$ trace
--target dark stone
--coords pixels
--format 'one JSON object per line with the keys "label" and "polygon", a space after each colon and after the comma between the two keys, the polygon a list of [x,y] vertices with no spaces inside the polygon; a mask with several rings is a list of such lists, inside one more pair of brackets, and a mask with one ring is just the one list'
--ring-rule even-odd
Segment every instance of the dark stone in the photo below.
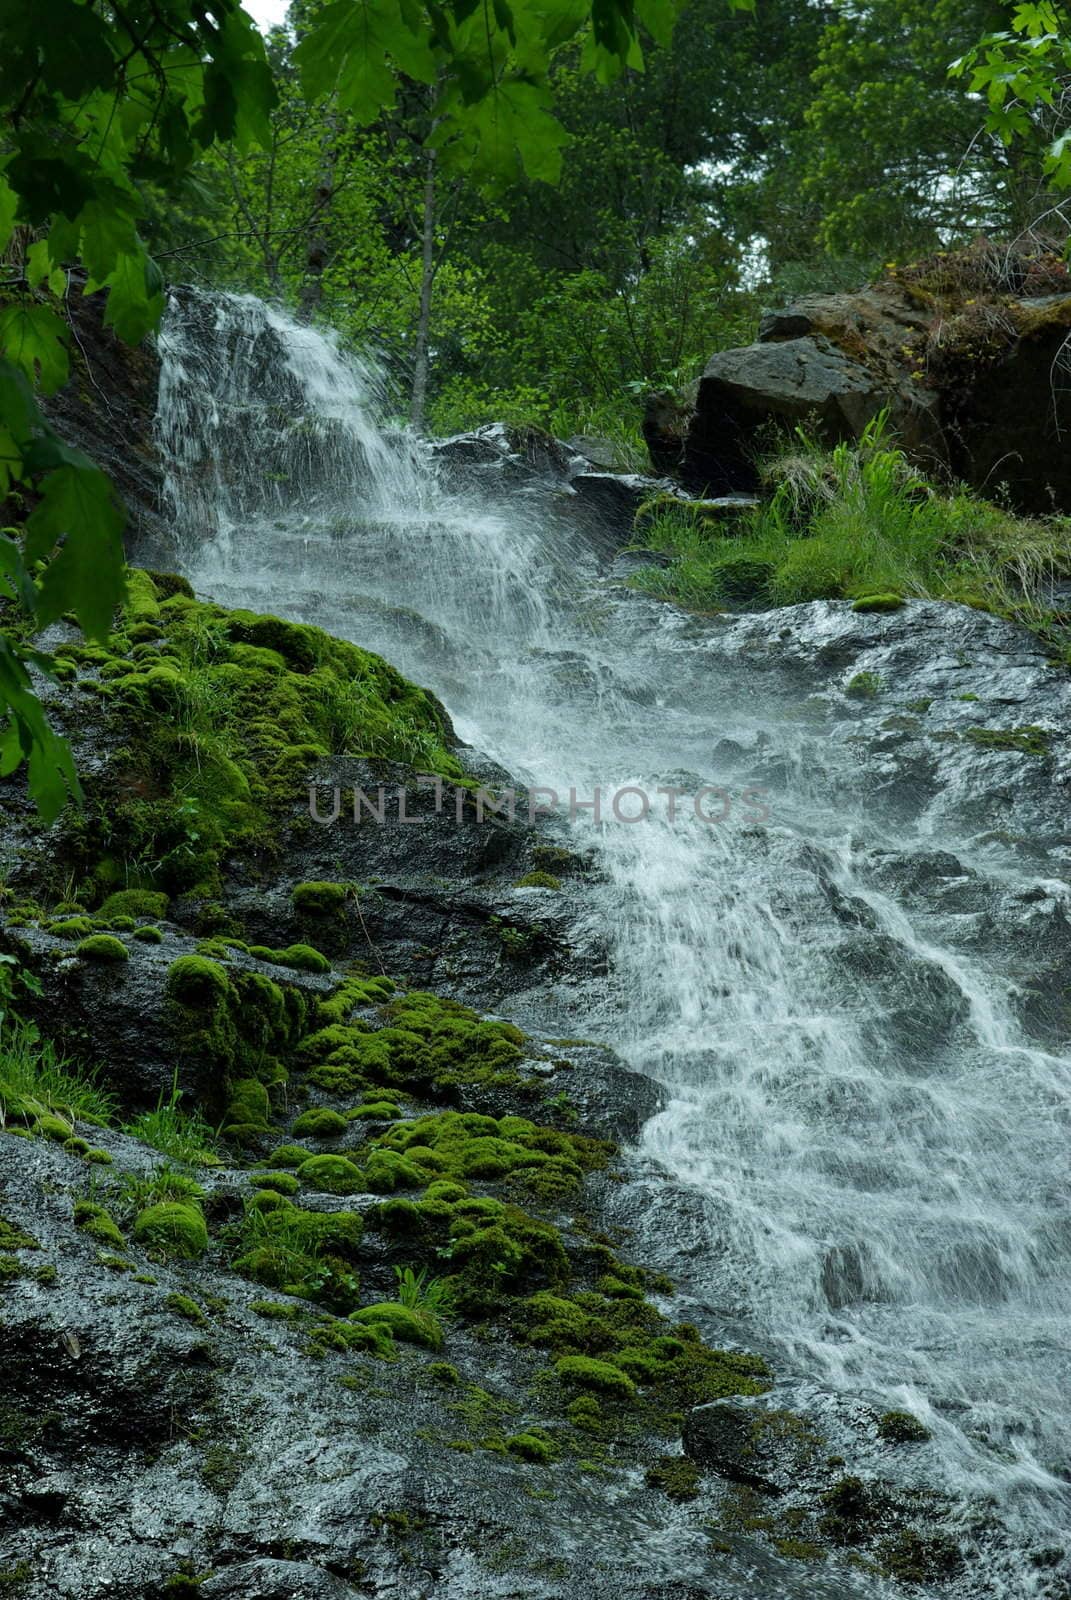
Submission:
{"label": "dark stone", "polygon": [[709,362],[700,381],[696,407],[686,438],[683,471],[686,481],[703,485],[705,492],[720,494],[757,488],[758,479],[754,463],[754,432],[772,421],[788,428],[803,423],[816,427],[822,437],[832,441],[858,436],[887,400],[873,376],[826,341],[808,336],[773,344],[757,344],[720,353]]}
{"label": "dark stone", "polygon": [[733,1482],[744,1484],[765,1493],[777,1495],[793,1489],[810,1468],[820,1439],[808,1422],[791,1412],[770,1407],[763,1398],[744,1398],[709,1403],[687,1412],[683,1427],[684,1451],[705,1468]]}

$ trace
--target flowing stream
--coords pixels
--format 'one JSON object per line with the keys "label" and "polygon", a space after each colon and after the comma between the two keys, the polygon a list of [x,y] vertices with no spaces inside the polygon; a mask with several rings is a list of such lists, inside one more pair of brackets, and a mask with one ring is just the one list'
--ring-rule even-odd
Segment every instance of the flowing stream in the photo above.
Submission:
{"label": "flowing stream", "polygon": [[[589,811],[560,823],[602,866],[583,915],[610,945],[610,976],[580,981],[562,1003],[573,1033],[602,1038],[668,1089],[667,1105],[644,1130],[643,1154],[675,1182],[650,1182],[651,1229],[677,1241],[695,1293],[714,1282],[716,1307],[770,1351],[776,1370],[799,1389],[915,1411],[934,1432],[934,1444],[881,1467],[954,1494],[966,1536],[981,1507],[996,1505],[1016,1547],[974,1569],[961,1593],[1028,1597],[1040,1580],[1027,1552],[1068,1544],[1069,1281],[1068,1062],[1022,1036],[1005,972],[956,940],[957,918],[892,886],[881,864],[941,848],[969,861],[971,845],[937,814],[898,816],[866,802],[851,747],[826,740],[790,677],[709,640],[709,627],[608,583],[583,535],[535,494],[467,495],[440,487],[421,449],[374,421],[384,405],[374,372],[252,298],[182,295],[165,323],[159,426],[189,578],[214,599],[313,622],[379,652],[445,700],[460,735],[525,781],[586,801],[631,786],[652,797],[646,821],[597,827]],[[671,822],[662,786],[693,793],[704,784],[728,791],[709,805],[725,822],[701,823],[686,799]]]}

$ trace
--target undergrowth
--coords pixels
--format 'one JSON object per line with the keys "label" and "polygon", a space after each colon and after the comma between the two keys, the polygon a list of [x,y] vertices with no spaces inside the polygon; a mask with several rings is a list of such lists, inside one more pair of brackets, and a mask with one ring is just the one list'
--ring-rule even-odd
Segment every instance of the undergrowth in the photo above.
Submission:
{"label": "undergrowth", "polygon": [[640,515],[642,546],[672,557],[668,567],[644,569],[631,580],[640,590],[702,611],[741,607],[762,609],[823,599],[930,598],[970,605],[1032,628],[1063,654],[1071,648],[1071,633],[1050,598],[1052,584],[1071,575],[1071,518],[1025,519],[964,489],[940,490],[921,476],[889,441],[883,415],[868,426],[860,441],[824,448],[800,430],[791,445],[762,463],[766,499],[730,534],[723,525],[665,507]]}

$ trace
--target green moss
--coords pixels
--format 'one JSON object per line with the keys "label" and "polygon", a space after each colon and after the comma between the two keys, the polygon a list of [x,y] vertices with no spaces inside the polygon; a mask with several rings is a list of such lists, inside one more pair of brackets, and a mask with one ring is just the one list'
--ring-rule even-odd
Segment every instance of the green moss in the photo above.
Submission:
{"label": "green moss", "polygon": [[305,1160],[298,1169],[297,1176],[302,1185],[321,1192],[341,1195],[362,1192],[366,1189],[365,1175],[346,1157],[334,1155],[316,1155]]}
{"label": "green moss", "polygon": [[334,1110],[327,1108],[312,1108],[303,1113],[295,1120],[291,1132],[299,1137],[334,1138],[345,1132],[348,1126],[346,1118]]}
{"label": "green moss", "polygon": [[682,1503],[697,1498],[700,1484],[700,1472],[695,1462],[688,1457],[683,1456],[663,1456],[646,1471],[645,1480],[650,1487],[658,1489],[671,1499]]}
{"label": "green moss", "polygon": [[[509,1024],[484,1021],[468,1008],[433,995],[414,991],[380,1006],[377,1028],[362,1021],[332,1023],[303,1042],[302,1055],[309,1065],[311,1081],[335,1093],[392,1088],[397,1084],[433,1086],[440,1090],[462,1083],[510,1084],[518,1081],[514,1068],[522,1053],[523,1034]],[[356,1005],[369,1003],[345,985],[338,1005],[332,1004],[333,1014],[344,1016]]]}
{"label": "green moss", "polygon": [[906,1529],[880,1542],[875,1553],[881,1571],[902,1581],[917,1583],[946,1580],[956,1576],[964,1566],[962,1553],[952,1538],[942,1535],[924,1535],[913,1529]]}
{"label": "green moss", "polygon": [[112,1165],[113,1157],[107,1150],[97,1147],[90,1147],[84,1151],[84,1159],[91,1164],[104,1165]]}
{"label": "green moss", "polygon": [[249,1077],[238,1080],[231,1085],[224,1121],[223,1132],[233,1138],[236,1134],[240,1138],[251,1133],[255,1134],[268,1128],[270,1113],[270,1103],[267,1089],[258,1079]]}
{"label": "green moss", "polygon": [[47,924],[47,931],[57,937],[65,939],[80,939],[90,936],[93,930],[93,922],[86,916],[73,916],[68,918],[52,921]]}
{"label": "green moss", "polygon": [[845,687],[844,692],[848,698],[863,700],[868,700],[876,698],[882,690],[882,681],[879,675],[873,672],[863,671],[853,676]]}
{"label": "green moss", "polygon": [[509,1453],[527,1462],[543,1465],[551,1464],[557,1457],[558,1451],[552,1440],[541,1432],[528,1431],[508,1437],[504,1442]]}
{"label": "green moss", "polygon": [[159,944],[163,942],[163,935],[160,929],[152,925],[141,925],[134,930],[133,938],[142,942],[153,944]]}
{"label": "green moss", "polygon": [[134,1238],[140,1245],[180,1259],[193,1259],[204,1253],[209,1242],[204,1216],[196,1205],[188,1202],[169,1201],[153,1205],[140,1212],[134,1223]]}
{"label": "green moss", "polygon": [[303,1314],[303,1309],[300,1305],[293,1302],[283,1302],[258,1300],[251,1303],[250,1310],[255,1314],[265,1319],[291,1321],[299,1319]]}
{"label": "green moss", "polygon": [[73,1134],[73,1127],[61,1117],[49,1112],[37,1113],[33,1118],[33,1132],[64,1145]]}
{"label": "green moss", "polygon": [[561,889],[561,881],[552,874],[541,870],[532,870],[516,881],[515,888],[535,888],[556,891]]}
{"label": "green moss", "polygon": [[234,1262],[235,1270],[256,1281],[301,1298],[320,1300],[333,1308],[348,1311],[358,1303],[358,1282],[353,1267],[363,1234],[363,1222],[357,1214],[342,1212],[323,1213],[306,1211],[290,1203],[285,1197],[272,1193],[273,1208],[266,1211],[261,1203],[268,1195],[256,1195],[245,1220],[241,1250]]}
{"label": "green moss", "polygon": [[146,889],[129,889],[112,893],[104,902],[99,911],[100,917],[113,919],[119,916],[135,918],[141,917],[154,920],[166,917],[169,899],[166,894]]}
{"label": "green moss", "polygon": [[229,993],[229,981],[226,971],[215,961],[194,954],[178,958],[169,968],[167,980],[168,995],[179,1004],[190,1009],[206,1009],[214,1006]]}
{"label": "green moss", "polygon": [[84,939],[76,946],[76,955],[83,959],[101,963],[120,963],[129,960],[129,952],[126,946],[116,937],[106,934],[97,934]]}
{"label": "green moss", "polygon": [[457,1387],[460,1383],[460,1375],[457,1368],[448,1362],[431,1362],[424,1367],[422,1375],[430,1381],[444,1387]]}
{"label": "green moss", "polygon": [[556,1374],[567,1384],[586,1389],[591,1389],[619,1401],[632,1401],[636,1394],[635,1383],[620,1368],[608,1362],[584,1356],[567,1356],[559,1359],[555,1364]]}
{"label": "green moss", "polygon": [[259,1172],[250,1174],[250,1181],[263,1191],[272,1191],[287,1197],[298,1193],[300,1186],[298,1179],[291,1173],[287,1171]]}
{"label": "green moss", "polygon": [[331,963],[325,956],[308,944],[296,943],[276,952],[276,960],[277,964],[315,973],[324,973],[330,971]]}
{"label": "green moss", "polygon": [[297,1168],[312,1157],[313,1153],[303,1146],[292,1144],[277,1146],[269,1158],[268,1165],[273,1168]]}
{"label": "green moss", "polygon": [[81,1200],[75,1203],[73,1214],[75,1225],[99,1243],[113,1245],[121,1249],[125,1247],[126,1242],[122,1233],[106,1208],[87,1200]]}
{"label": "green moss", "polygon": [[374,1120],[393,1121],[401,1118],[401,1109],[393,1102],[380,1100],[364,1103],[346,1113],[347,1120]]}
{"label": "green moss", "polygon": [[63,1148],[67,1153],[76,1155],[85,1156],[90,1148],[88,1142],[84,1139],[78,1136],[74,1136],[63,1141]]}
{"label": "green moss", "polygon": [[877,1429],[880,1438],[891,1443],[922,1442],[931,1438],[931,1432],[917,1417],[908,1412],[894,1410],[883,1413],[878,1420]]}
{"label": "green moss", "polygon": [[348,892],[347,885],[323,881],[311,881],[297,884],[292,891],[292,901],[296,912],[303,916],[325,916],[337,914],[343,909]]}
{"label": "green moss", "polygon": [[0,1215],[0,1251],[34,1250],[42,1248],[38,1241],[15,1223]]}
{"label": "green moss", "polygon": [[435,1350],[441,1347],[443,1340],[442,1327],[434,1315],[393,1302],[383,1302],[362,1308],[352,1314],[351,1320],[361,1324],[386,1328],[396,1340],[419,1345]]}
{"label": "green moss", "polygon": [[853,611],[861,613],[887,613],[901,609],[905,603],[903,596],[895,593],[883,593],[863,596],[855,600],[852,607]]}
{"label": "green moss", "polygon": [[1050,755],[1050,733],[1041,727],[1030,725],[1007,730],[972,727],[965,730],[963,737],[980,748],[991,750],[1020,752],[1043,758]]}
{"label": "green moss", "polygon": [[164,1300],[165,1307],[176,1315],[196,1325],[204,1325],[207,1320],[200,1306],[192,1298],[180,1293],[170,1293]]}

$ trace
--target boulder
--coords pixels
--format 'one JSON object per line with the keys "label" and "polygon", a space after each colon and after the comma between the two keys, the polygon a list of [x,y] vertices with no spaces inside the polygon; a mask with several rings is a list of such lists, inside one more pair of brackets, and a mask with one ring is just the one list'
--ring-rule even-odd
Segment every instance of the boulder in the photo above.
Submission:
{"label": "boulder", "polygon": [[880,411],[888,408],[894,428],[920,446],[933,429],[925,419],[926,408],[909,395],[892,390],[864,364],[845,354],[822,334],[811,334],[755,344],[715,355],[705,368],[685,442],[682,469],[686,482],[701,484],[706,493],[723,494],[757,487],[755,460],[757,430],[779,425],[787,431],[804,424],[826,442],[857,438]]}
{"label": "boulder", "polygon": [[743,1397],[698,1406],[686,1414],[683,1429],[684,1452],[703,1467],[733,1482],[743,1484],[765,1493],[777,1495],[792,1490],[811,1469],[821,1440],[811,1425],[796,1413],[772,1407],[762,1398]]}
{"label": "boulder", "polygon": [[884,278],[855,292],[805,296],[763,315],[755,343],[714,355],[697,387],[650,399],[643,429],[657,470],[678,472],[686,484],[709,494],[755,487],[754,458],[764,441],[759,430],[803,425],[825,443],[855,438],[880,410],[888,411],[890,431],[921,470],[990,491],[1001,485],[1016,508],[1035,513],[1071,508],[1071,458],[1063,447],[1071,412],[1071,272],[1054,254],[1000,248],[981,240],[968,250],[890,269]]}

